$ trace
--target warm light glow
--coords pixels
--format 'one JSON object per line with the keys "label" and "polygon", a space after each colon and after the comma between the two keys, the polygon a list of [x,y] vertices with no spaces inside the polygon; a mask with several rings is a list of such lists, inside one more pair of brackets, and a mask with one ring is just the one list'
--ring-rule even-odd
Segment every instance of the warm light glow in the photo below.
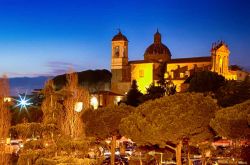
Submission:
{"label": "warm light glow", "polygon": [[110,139],[106,139],[105,141],[108,145],[109,143],[110,145],[111,141]]}
{"label": "warm light glow", "polygon": [[143,64],[132,64],[131,76],[131,80],[135,80],[137,81],[138,89],[139,90],[143,93],[145,94],[147,89],[153,81],[153,63],[145,63]]}
{"label": "warm light glow", "polygon": [[11,98],[9,97],[4,97],[4,102],[11,102]]}
{"label": "warm light glow", "polygon": [[83,108],[83,102],[76,102],[74,108],[75,111],[77,112],[81,112]]}
{"label": "warm light glow", "polygon": [[116,99],[116,104],[118,104],[122,99],[122,97],[121,96],[117,96]]}
{"label": "warm light glow", "polygon": [[98,107],[98,99],[94,96],[93,95],[90,101],[91,107],[92,105],[94,109],[97,109]]}

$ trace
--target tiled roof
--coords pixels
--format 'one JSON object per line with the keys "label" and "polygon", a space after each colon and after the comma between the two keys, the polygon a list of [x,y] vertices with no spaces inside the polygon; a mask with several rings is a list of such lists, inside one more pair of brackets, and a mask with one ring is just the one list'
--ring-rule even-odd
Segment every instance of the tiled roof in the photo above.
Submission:
{"label": "tiled roof", "polygon": [[156,63],[154,62],[143,60],[136,60],[134,61],[129,61],[129,64],[134,64],[147,63]]}
{"label": "tiled roof", "polygon": [[198,57],[184,58],[170,59],[172,60],[167,63],[186,63],[201,62],[210,62],[211,60],[211,56],[208,56],[204,57]]}

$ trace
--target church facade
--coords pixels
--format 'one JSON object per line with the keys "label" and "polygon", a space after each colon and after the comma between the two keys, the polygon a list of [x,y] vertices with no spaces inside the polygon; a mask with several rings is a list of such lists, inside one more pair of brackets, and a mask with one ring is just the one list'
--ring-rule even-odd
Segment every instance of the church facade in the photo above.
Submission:
{"label": "church facade", "polygon": [[129,61],[128,58],[128,40],[119,30],[119,33],[113,37],[112,42],[111,65],[112,78],[111,83],[111,91],[123,95],[130,89],[131,83],[135,79],[137,82],[138,88],[142,93],[146,93],[146,89],[154,82],[157,82],[160,67],[162,63],[166,63],[166,68],[164,76],[166,80],[171,80],[174,85],[175,83],[177,92],[180,92],[184,90],[183,85],[184,81],[191,75],[198,71],[205,70],[209,70],[217,73],[223,76],[227,79],[232,79],[236,80],[240,78],[239,77],[236,72],[229,70],[229,58],[230,52],[228,46],[223,42],[213,43],[211,50],[211,55],[203,57],[177,58],[172,58],[172,54],[168,47],[163,44],[161,38],[161,34],[157,31],[154,35],[154,41],[145,51],[143,60]]}

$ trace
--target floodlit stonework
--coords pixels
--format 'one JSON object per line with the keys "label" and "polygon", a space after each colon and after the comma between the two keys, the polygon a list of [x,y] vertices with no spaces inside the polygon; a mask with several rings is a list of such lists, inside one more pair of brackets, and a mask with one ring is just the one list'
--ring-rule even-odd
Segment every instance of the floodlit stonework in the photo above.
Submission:
{"label": "floodlit stonework", "polygon": [[119,30],[119,33],[113,37],[112,42],[111,69],[112,74],[111,89],[114,92],[122,95],[129,90],[132,80],[137,80],[138,89],[143,93],[145,93],[147,88],[149,87],[151,83],[155,82],[159,79],[158,75],[161,63],[165,62],[167,63],[166,67],[165,76],[164,76],[166,80],[171,80],[176,86],[177,92],[180,92],[186,89],[185,88],[184,81],[191,75],[198,71],[209,70],[217,73],[223,76],[227,79],[242,80],[246,77],[246,73],[229,69],[229,58],[230,52],[228,47],[226,43],[221,41],[216,43],[212,43],[211,56],[194,57],[186,58],[181,58],[171,59],[172,55],[168,47],[163,44],[161,40],[161,34],[157,31],[154,35],[154,41],[145,51],[143,60],[128,61],[128,41],[126,37]]}

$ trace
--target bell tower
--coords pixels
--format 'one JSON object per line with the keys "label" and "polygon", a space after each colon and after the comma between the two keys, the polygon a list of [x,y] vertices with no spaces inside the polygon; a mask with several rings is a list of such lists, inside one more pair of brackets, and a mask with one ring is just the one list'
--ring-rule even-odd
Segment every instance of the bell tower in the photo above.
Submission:
{"label": "bell tower", "polygon": [[120,85],[125,82],[130,82],[130,73],[128,61],[128,41],[126,37],[126,36],[123,35],[120,30],[119,30],[118,34],[113,37],[112,42],[111,61],[111,71],[112,75],[111,86],[112,91],[114,91],[118,93],[124,93],[117,89],[122,86]]}
{"label": "bell tower", "polygon": [[221,42],[215,43],[212,46],[211,52],[212,62],[212,71],[224,76],[226,78],[229,74],[229,56],[230,52],[227,45],[226,46],[225,42],[219,41]]}

